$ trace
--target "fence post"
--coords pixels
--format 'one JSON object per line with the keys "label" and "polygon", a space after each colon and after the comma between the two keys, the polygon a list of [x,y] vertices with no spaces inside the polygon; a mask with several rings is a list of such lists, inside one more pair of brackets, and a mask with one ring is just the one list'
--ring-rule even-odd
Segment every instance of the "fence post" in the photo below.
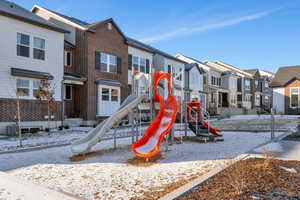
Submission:
{"label": "fence post", "polygon": [[274,112],[274,108],[271,108],[271,140],[274,140],[275,136],[275,132],[274,134],[275,128],[275,121]]}

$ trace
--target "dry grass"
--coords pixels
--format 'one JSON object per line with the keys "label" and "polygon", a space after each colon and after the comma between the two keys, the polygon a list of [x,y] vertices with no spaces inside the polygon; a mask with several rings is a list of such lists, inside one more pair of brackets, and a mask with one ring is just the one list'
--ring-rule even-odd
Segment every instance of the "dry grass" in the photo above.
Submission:
{"label": "dry grass", "polygon": [[68,159],[72,162],[79,162],[84,160],[88,158],[99,156],[104,154],[107,153],[118,151],[129,150],[131,149],[131,145],[127,145],[127,146],[115,148],[113,148],[102,150],[91,152],[85,154],[77,155],[71,157]]}
{"label": "dry grass", "polygon": [[161,153],[159,153],[154,156],[148,159],[148,161],[144,158],[138,157],[134,157],[127,160],[127,164],[128,162],[131,166],[132,165],[139,167],[148,167],[153,165],[159,162],[160,160],[164,159]]}

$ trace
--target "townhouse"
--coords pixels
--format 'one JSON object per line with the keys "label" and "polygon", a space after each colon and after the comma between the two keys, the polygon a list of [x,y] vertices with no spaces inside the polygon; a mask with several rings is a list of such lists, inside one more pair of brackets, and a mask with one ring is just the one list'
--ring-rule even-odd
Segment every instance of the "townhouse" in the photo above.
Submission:
{"label": "townhouse", "polygon": [[[7,126],[13,126],[17,120],[17,101],[20,101],[20,119],[22,122],[23,131],[27,127],[41,128],[46,126],[47,119],[49,116],[54,123],[60,120],[61,100],[61,83],[63,79],[63,57],[64,35],[69,31],[36,15],[25,9],[11,2],[2,0],[0,3],[0,34],[2,39],[0,41],[0,127],[0,134],[5,134]],[[36,97],[41,81],[47,79],[51,84],[51,88],[54,92],[55,101],[53,107],[58,112],[53,112],[48,116],[47,109],[47,105],[39,103]],[[55,125],[52,123],[51,126]]]}
{"label": "townhouse", "polygon": [[273,76],[273,74],[272,73],[257,69],[251,69],[247,70],[243,70],[246,72],[252,74],[253,78],[252,84],[251,89],[252,87],[252,94],[253,98],[252,99],[252,103],[253,107],[258,109],[260,113],[261,112],[270,112],[271,107],[272,103],[272,90],[269,86],[269,84]]}
{"label": "townhouse", "polygon": [[31,11],[39,16],[60,26],[66,28],[70,32],[65,34],[65,65],[64,70],[65,74],[65,117],[70,118],[75,117],[83,119],[83,124],[90,125],[94,124],[97,120],[105,118],[117,110],[121,102],[128,96],[128,47],[125,36],[112,18],[94,23],[87,23],[75,18],[64,15],[39,6],[34,6]]}
{"label": "townhouse", "polygon": [[275,110],[276,114],[300,114],[300,66],[288,66],[286,67],[280,67],[277,71],[275,75],[270,84],[270,86],[273,90],[273,105],[272,105]]}
{"label": "townhouse", "polygon": [[[127,43],[129,46],[129,64],[130,69],[128,73],[131,74],[131,67],[134,71],[138,71],[138,64],[142,58],[144,60],[143,63],[145,63],[146,69],[145,73],[151,73],[155,71],[163,71],[171,74],[174,78],[174,93],[179,103],[184,95],[184,89],[185,85],[184,84],[185,78],[184,74],[185,66],[187,63],[167,53],[157,49],[149,45],[143,43],[134,39],[127,37]],[[136,67],[134,67],[134,62],[135,64]],[[129,75],[129,80],[131,79]],[[141,71],[144,73],[144,70]],[[128,82],[131,84],[131,81]],[[166,92],[168,91],[163,91]]]}
{"label": "townhouse", "polygon": [[[124,35],[113,19],[108,19],[94,23],[87,23],[73,17],[66,16],[60,13],[38,6],[33,6],[32,12],[43,18],[68,30],[70,32],[65,34],[65,40],[64,47],[65,53],[64,82],[65,86],[64,93],[65,98],[64,103],[64,117],[68,120],[75,117],[83,120],[83,124],[90,125],[96,123],[96,121],[106,118],[116,111],[122,102],[132,91],[132,78],[133,72],[140,72],[148,75],[155,71],[163,71],[171,73],[176,78],[174,81],[176,87],[173,92],[179,101],[182,96],[182,90],[184,86],[184,68],[186,63],[164,52]],[[140,91],[145,87],[141,86]]]}
{"label": "townhouse", "polygon": [[236,94],[233,93],[232,95],[236,96],[236,103],[238,108],[242,108],[246,109],[247,112],[254,112],[254,110],[251,111],[252,107],[253,109],[252,102],[252,87],[251,89],[253,78],[252,74],[246,72],[238,68],[220,61],[212,62],[208,62],[205,63],[215,64],[215,66],[221,66],[221,67],[226,69],[230,72],[234,74],[234,75],[237,79]]}

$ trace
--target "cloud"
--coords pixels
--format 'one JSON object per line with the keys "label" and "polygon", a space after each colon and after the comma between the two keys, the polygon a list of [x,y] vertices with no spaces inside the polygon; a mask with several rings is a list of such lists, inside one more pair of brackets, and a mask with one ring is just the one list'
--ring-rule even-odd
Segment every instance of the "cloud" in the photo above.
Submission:
{"label": "cloud", "polygon": [[240,17],[228,20],[218,22],[204,25],[200,26],[188,27],[182,27],[174,31],[166,33],[159,35],[157,35],[140,39],[140,41],[147,43],[151,43],[169,39],[196,32],[209,31],[207,30],[219,29],[225,27],[230,26],[257,19],[264,17],[278,10],[279,9],[272,9],[274,10],[270,10],[253,14],[244,16],[240,16]]}

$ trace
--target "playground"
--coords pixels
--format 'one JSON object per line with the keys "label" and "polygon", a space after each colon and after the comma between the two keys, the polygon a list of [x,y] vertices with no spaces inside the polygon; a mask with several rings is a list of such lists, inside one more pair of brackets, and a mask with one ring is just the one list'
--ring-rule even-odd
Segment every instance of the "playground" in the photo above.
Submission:
{"label": "playground", "polygon": [[[230,163],[234,158],[250,151],[256,147],[295,129],[298,123],[298,118],[293,116],[243,116],[220,120],[210,119],[209,115],[199,102],[178,102],[173,95],[173,78],[168,74],[155,72],[152,78],[136,73],[133,78],[133,92],[122,104],[117,111],[94,128],[81,128],[83,132],[79,133],[80,128],[74,129],[70,133],[59,138],[45,137],[24,141],[24,146],[31,147],[47,144],[61,144],[61,146],[52,146],[52,148],[42,148],[37,150],[23,151],[24,149],[15,148],[9,143],[0,144],[1,150],[17,150],[0,154],[0,171],[4,171],[24,181],[28,181],[33,183],[79,199],[157,199],[169,193],[183,185],[199,177],[208,173],[216,168]],[[147,102],[152,114],[151,122],[147,124],[141,123],[141,114],[138,106],[143,102]],[[164,85],[165,90],[159,90],[160,83],[163,79],[167,80]],[[123,120],[126,116],[129,123],[124,125]],[[270,119],[277,120],[271,126]],[[180,119],[178,119],[178,112],[180,112]]]}
{"label": "playground", "polygon": [[[224,142],[208,143],[199,143],[191,141],[185,141],[181,144],[174,144],[168,147],[168,152],[163,144],[161,148],[161,157],[146,167],[132,164],[128,161],[135,158],[131,151],[131,138],[119,139],[117,143],[117,149],[113,151],[113,142],[108,140],[98,143],[92,150],[103,152],[78,162],[73,162],[69,159],[72,155],[69,146],[59,147],[27,152],[19,153],[4,154],[0,155],[0,170],[6,172],[19,178],[57,191],[61,191],[88,199],[131,199],[129,198],[152,199],[148,196],[156,197],[160,196],[184,184],[188,181],[194,178],[204,174],[217,167],[226,163],[232,158],[248,151],[260,144],[267,142],[270,138],[270,132],[264,132],[254,133],[252,132],[224,132]],[[277,137],[285,133],[275,133]],[[189,135],[193,136],[193,132],[189,131]]]}

